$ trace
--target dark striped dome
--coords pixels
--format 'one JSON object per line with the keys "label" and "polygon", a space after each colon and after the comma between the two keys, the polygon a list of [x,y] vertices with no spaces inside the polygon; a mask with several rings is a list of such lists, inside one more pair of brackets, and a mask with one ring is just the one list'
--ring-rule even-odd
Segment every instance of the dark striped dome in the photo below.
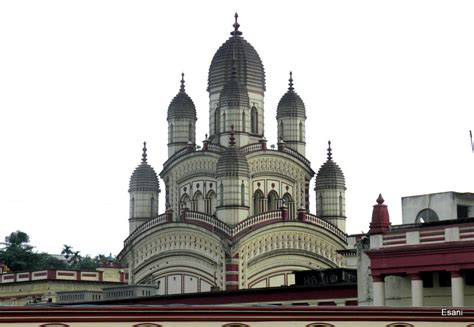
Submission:
{"label": "dark striped dome", "polygon": [[234,59],[235,60],[237,76],[242,84],[246,85],[249,91],[254,91],[263,93],[265,90],[265,71],[261,60],[258,54],[251,44],[250,44],[240,35],[243,33],[238,30],[239,25],[237,22],[237,13],[236,15],[236,21],[234,25],[234,31],[230,33],[232,36],[218,49],[213,58],[209,69],[208,82],[208,91],[213,91],[217,88],[219,90],[223,87],[229,78]]}
{"label": "dark striped dome", "polygon": [[233,132],[233,125],[230,130],[232,130],[230,138],[229,146],[221,155],[217,163],[216,170],[216,177],[231,176],[249,176],[249,167],[248,162],[245,156],[238,147],[235,146],[235,140]]}
{"label": "dark striped dome", "polygon": [[130,179],[129,188],[128,192],[139,191],[146,191],[159,192],[159,181],[156,173],[153,168],[147,162],[146,143],[144,143],[143,153],[142,157],[142,161],[140,165],[134,170]]}
{"label": "dark striped dome", "polygon": [[345,178],[343,173],[341,169],[332,159],[331,147],[329,142],[328,154],[328,158],[326,162],[322,165],[318,172],[316,176],[316,183],[315,188],[316,190],[323,189],[346,189],[345,184]]}
{"label": "dark striped dome", "polygon": [[240,107],[249,107],[249,97],[245,85],[242,85],[236,77],[235,65],[232,70],[231,76],[229,80],[227,81],[220,94],[219,101],[219,106]]}
{"label": "dark striped dome", "polygon": [[184,74],[182,74],[181,85],[179,93],[174,97],[170,104],[168,108],[167,116],[167,120],[172,119],[186,118],[188,119],[197,120],[196,109],[194,104],[191,98],[187,95],[185,91],[184,80]]}
{"label": "dark striped dome", "polygon": [[277,107],[277,119],[285,117],[299,117],[306,118],[306,112],[304,103],[299,95],[294,91],[293,84],[292,74],[290,71],[289,88],[287,92],[286,92],[280,100]]}

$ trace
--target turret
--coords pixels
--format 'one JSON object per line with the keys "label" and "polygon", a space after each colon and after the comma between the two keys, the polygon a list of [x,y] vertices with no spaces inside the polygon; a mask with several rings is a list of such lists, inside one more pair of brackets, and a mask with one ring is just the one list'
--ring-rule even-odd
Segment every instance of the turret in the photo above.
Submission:
{"label": "turret", "polygon": [[290,71],[289,87],[287,91],[280,100],[277,109],[278,137],[279,142],[283,141],[284,144],[290,148],[297,151],[303,155],[305,155],[305,123],[306,119],[305,106],[299,95],[294,91],[292,75]]}
{"label": "turret", "polygon": [[147,221],[158,216],[158,198],[160,191],[158,178],[154,170],[147,162],[147,154],[146,141],[144,144],[141,164],[135,169],[131,176],[129,186],[130,202],[129,225],[129,233],[132,233],[138,226]]}
{"label": "turret", "polygon": [[[218,110],[220,117],[215,117],[221,121],[218,123],[220,144],[227,145],[230,141],[231,132],[235,142],[235,146],[240,147],[248,144],[249,138],[249,128],[250,118],[249,97],[245,85],[241,84],[237,76],[235,65],[232,68],[231,78],[226,83],[223,88],[219,99]],[[233,131],[230,130],[230,126],[233,126]]]}
{"label": "turret", "polygon": [[185,89],[184,72],[182,75],[180,91],[173,99],[169,105],[167,114],[168,128],[168,157],[171,157],[175,153],[184,148],[190,145],[194,145],[196,141],[195,131],[197,118],[195,106],[191,98],[186,94]]}
{"label": "turret", "polygon": [[[236,144],[240,146],[250,143],[258,143],[264,134],[264,108],[265,74],[264,68],[261,60],[258,54],[251,44],[242,37],[242,33],[239,29],[240,25],[237,20],[239,15],[235,14],[234,30],[230,33],[231,37],[218,49],[213,58],[209,69],[208,82],[209,101],[210,105],[209,112],[209,138],[211,143],[219,143],[227,146],[229,138],[229,128],[232,123],[235,127],[235,132]],[[222,94],[233,74],[236,75],[240,85],[240,89],[244,89],[246,94],[248,104],[244,110],[240,110],[239,117],[233,117],[231,123],[226,113],[225,121],[226,125],[224,130],[223,112],[221,108],[222,102]],[[222,131],[226,132],[227,136],[221,137]],[[241,133],[245,130],[246,135]]]}
{"label": "turret", "polygon": [[217,163],[216,171],[217,183],[217,217],[221,220],[230,225],[234,225],[247,218],[249,214],[250,200],[248,196],[249,192],[249,166],[246,158],[236,145],[233,130],[233,126],[231,126],[231,130],[228,148],[222,154]]}
{"label": "turret", "polygon": [[331,141],[328,142],[329,147],[328,148],[327,160],[320,168],[316,176],[316,184],[315,188],[316,194],[316,215],[320,218],[324,219],[333,224],[343,231],[345,231],[346,224],[345,205],[345,180],[344,175],[340,167],[333,161],[332,156]]}

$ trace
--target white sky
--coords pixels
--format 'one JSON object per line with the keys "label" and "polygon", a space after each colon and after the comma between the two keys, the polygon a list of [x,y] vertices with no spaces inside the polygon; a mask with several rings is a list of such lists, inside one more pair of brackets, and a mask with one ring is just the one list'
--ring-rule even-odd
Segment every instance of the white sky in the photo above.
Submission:
{"label": "white sky", "polygon": [[[140,163],[142,142],[148,141],[150,162],[158,173],[167,156],[166,109],[179,89],[180,73],[185,71],[186,89],[198,109],[198,140],[203,140],[208,127],[207,73],[213,54],[229,36],[237,9],[243,35],[256,49],[264,63],[267,79],[267,91],[265,95],[266,135],[270,145],[276,141],[276,105],[287,89],[288,71],[293,70],[295,88],[307,106],[307,156],[316,172],[326,159],[327,140],[332,140],[334,159],[345,172],[347,188],[348,233],[368,231],[373,205],[379,193],[383,194],[394,224],[401,223],[401,196],[445,191],[474,192],[474,156],[470,150],[469,130],[474,128],[474,2],[467,1],[178,1],[4,1],[0,2],[0,241],[12,231],[23,230],[31,236],[31,242],[40,251],[59,253],[63,244],[71,245],[83,254],[118,254],[128,233],[128,182],[133,169]],[[161,182],[160,212],[164,210],[164,188]],[[311,192],[311,210],[315,212],[314,191]]]}

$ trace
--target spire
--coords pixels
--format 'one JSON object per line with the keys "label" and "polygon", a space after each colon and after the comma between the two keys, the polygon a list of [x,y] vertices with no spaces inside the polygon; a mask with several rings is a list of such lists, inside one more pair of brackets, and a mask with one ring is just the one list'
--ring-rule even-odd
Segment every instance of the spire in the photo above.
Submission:
{"label": "spire", "polygon": [[184,72],[180,75],[182,76],[181,81],[180,92],[183,92],[184,94],[185,90],[185,83],[184,76]]}
{"label": "spire", "polygon": [[373,206],[372,220],[370,224],[369,235],[377,234],[382,234],[390,229],[390,223],[389,214],[387,206],[383,204],[384,200],[380,193],[376,201],[378,203]]}
{"label": "spire", "polygon": [[142,163],[147,163],[147,153],[146,142],[143,142],[143,150],[142,159]]}
{"label": "spire", "polygon": [[234,126],[232,123],[231,128],[231,129],[229,141],[229,146],[235,146],[236,142],[235,144],[234,130]]}
{"label": "spire", "polygon": [[328,151],[327,158],[328,162],[330,160],[332,160],[332,151],[331,146],[331,142],[329,139],[328,143],[328,147],[327,151]]}
{"label": "spire", "polygon": [[291,91],[295,90],[294,89],[293,86],[292,71],[290,71],[289,86],[288,90]]}
{"label": "spire", "polygon": [[242,35],[242,32],[238,30],[240,26],[240,24],[238,22],[238,13],[236,12],[234,16],[235,17],[235,21],[233,25],[234,29],[235,30],[230,33],[230,34],[234,36],[241,35]]}

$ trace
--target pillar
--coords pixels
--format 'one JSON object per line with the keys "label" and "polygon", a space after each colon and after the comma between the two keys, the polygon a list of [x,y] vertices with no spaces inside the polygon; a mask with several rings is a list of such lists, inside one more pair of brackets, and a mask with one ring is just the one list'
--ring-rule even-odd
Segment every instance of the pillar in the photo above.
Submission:
{"label": "pillar", "polygon": [[419,274],[417,273],[413,273],[415,274],[410,274],[409,276],[411,280],[411,288],[412,306],[415,307],[422,307],[423,305],[423,282]]}
{"label": "pillar", "polygon": [[377,275],[379,276],[372,276],[373,280],[373,298],[374,306],[385,306],[385,289],[384,276]]}
{"label": "pillar", "polygon": [[461,274],[460,271],[451,271],[451,284],[452,306],[455,307],[463,307],[464,305],[464,279]]}

